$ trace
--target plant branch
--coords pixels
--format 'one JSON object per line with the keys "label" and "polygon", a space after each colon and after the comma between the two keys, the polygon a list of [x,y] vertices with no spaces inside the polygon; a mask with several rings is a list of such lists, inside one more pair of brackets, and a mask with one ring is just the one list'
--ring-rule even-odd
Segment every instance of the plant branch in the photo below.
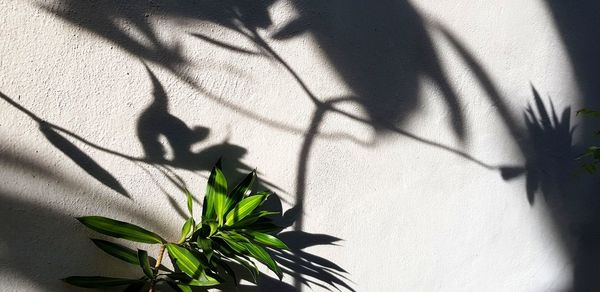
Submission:
{"label": "plant branch", "polygon": [[[155,275],[158,274],[158,270],[161,265],[165,249],[165,245],[163,244],[161,244],[157,259],[153,272]],[[148,291],[151,292],[153,291],[154,281],[152,281]]]}

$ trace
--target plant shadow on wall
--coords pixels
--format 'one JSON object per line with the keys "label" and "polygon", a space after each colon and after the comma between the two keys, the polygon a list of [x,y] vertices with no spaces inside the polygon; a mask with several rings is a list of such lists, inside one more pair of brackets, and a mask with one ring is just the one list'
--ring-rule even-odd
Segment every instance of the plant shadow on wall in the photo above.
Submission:
{"label": "plant shadow on wall", "polygon": [[[571,108],[567,107],[559,115],[551,101],[546,106],[536,89],[532,85],[533,101],[523,113],[524,122],[512,114],[506,102],[507,98],[502,95],[488,73],[463,43],[447,29],[439,28],[443,34],[474,74],[490,101],[496,108],[501,120],[525,159],[525,166],[504,165],[499,167],[503,179],[510,181],[525,175],[526,185],[526,199],[534,207],[536,193],[541,193],[546,203],[554,228],[564,252],[568,254],[573,264],[573,291],[593,291],[600,290],[600,282],[596,272],[600,270],[600,208],[600,199],[597,195],[597,191],[600,187],[600,180],[591,176],[578,174],[581,169],[576,163],[576,158],[586,151],[584,145],[590,145],[591,132],[600,126],[587,119],[581,121],[577,128],[584,133],[580,143],[573,145],[572,133],[574,129],[570,123]],[[598,101],[588,95],[583,98],[585,106],[596,106]]]}
{"label": "plant shadow on wall", "polygon": [[[592,133],[600,128],[600,123],[595,119],[579,118],[576,127],[571,128],[569,121],[570,112],[568,108],[559,116],[551,105],[549,110],[545,107],[539,95],[534,89],[534,105],[526,110],[526,122],[530,147],[522,147],[523,153],[527,161],[525,169],[527,177],[527,197],[530,203],[534,204],[536,190],[543,195],[551,214],[553,223],[573,264],[573,284],[572,291],[600,291],[600,279],[598,275],[600,267],[600,198],[597,193],[600,188],[600,179],[596,176],[581,174],[581,163],[574,160],[584,152],[588,145],[598,145]],[[559,0],[545,0],[546,5],[551,13],[573,69],[581,106],[592,109],[600,109],[600,80],[599,76],[600,60],[600,34],[597,29],[600,25],[600,2],[592,0],[577,1]],[[581,133],[577,143],[572,143],[571,133],[574,129]]]}
{"label": "plant shadow on wall", "polygon": [[532,206],[536,206],[536,193],[542,195],[550,215],[551,222],[557,235],[560,239],[563,250],[568,256],[573,266],[573,275],[572,291],[597,291],[600,287],[600,282],[597,276],[600,269],[600,201],[598,190],[600,186],[600,181],[597,176],[584,173],[583,165],[577,159],[585,150],[585,138],[582,143],[574,144],[572,137],[574,128],[570,124],[571,109],[567,107],[559,116],[550,99],[548,107],[534,88],[534,105],[529,106],[525,112],[525,119],[530,141],[529,146],[524,154],[526,160],[525,167],[520,170],[516,167],[512,173],[504,173],[505,179],[511,180],[523,173],[526,177],[526,187],[527,199]]}
{"label": "plant shadow on wall", "polygon": [[[0,92],[2,99],[37,122],[42,133],[50,143],[86,172],[105,185],[118,192],[124,189],[119,182],[117,189],[111,182],[118,182],[116,178],[70,141],[66,137],[93,148],[133,162],[147,164],[160,170],[174,184],[183,191],[187,189],[185,183],[170,169],[204,170],[212,158],[215,162],[219,155],[229,155],[235,159],[233,172],[237,173],[248,168],[241,162],[245,149],[226,142],[208,147],[196,154],[190,150],[191,145],[207,136],[209,129],[200,127],[190,128],[181,120],[168,112],[168,98],[162,86],[154,74],[146,67],[153,86],[153,101],[140,116],[138,123],[138,136],[145,152],[145,157],[135,157],[102,147],[60,126],[46,121],[29,111],[9,97]],[[303,251],[312,246],[333,244],[340,240],[328,235],[314,234],[298,231],[286,231],[280,234],[289,244],[290,252],[276,252],[273,257],[282,263],[283,272],[299,282],[309,286],[316,285],[328,289],[342,287],[352,290],[346,283],[345,270],[324,258]],[[20,246],[6,238],[4,243],[16,254],[27,255],[21,250],[44,250],[34,238],[55,236],[62,233],[56,227],[70,222],[71,218],[58,211],[48,210],[48,217],[53,219],[31,225],[52,231],[48,236],[26,232],[16,237],[27,243]],[[276,289],[282,291],[294,291],[294,287],[273,278],[261,275],[258,287],[250,286],[244,287],[249,291],[269,289]],[[36,204],[7,199],[5,206],[11,208],[2,212],[14,220],[19,220],[20,216],[10,211],[15,210],[37,210]],[[300,214],[291,208],[280,218],[275,220],[283,229],[291,226]],[[20,165],[25,169],[30,169],[43,173],[50,173],[32,162],[22,161],[6,156],[3,161]],[[51,282],[57,279],[35,279],[42,272],[32,269],[17,271],[24,276],[37,280],[39,284],[52,286]],[[56,257],[45,256],[49,262],[64,266],[71,261],[80,262],[81,256],[75,258],[61,255]],[[165,146],[157,141],[161,135],[166,138],[174,156],[167,160]],[[11,267],[15,262],[32,264],[35,259],[23,256],[18,259],[5,259]],[[282,211],[281,201],[272,197],[265,205],[276,210]],[[184,213],[179,206],[178,200],[166,193],[173,208],[180,214]],[[264,189],[274,185],[270,183],[260,183],[258,187]],[[152,222],[154,220],[146,218],[140,221]],[[12,234],[14,230],[7,230],[6,234]],[[59,222],[56,226],[48,222]],[[18,207],[29,204],[28,208]],[[70,238],[66,235],[60,238]]]}
{"label": "plant shadow on wall", "polygon": [[[306,193],[307,177],[312,149],[316,139],[347,139],[367,147],[374,147],[380,138],[393,134],[437,148],[475,163],[489,170],[497,170],[496,166],[489,165],[461,151],[436,141],[421,137],[400,128],[423,103],[420,84],[427,79],[440,90],[439,100],[446,105],[447,118],[445,126],[452,129],[459,143],[467,141],[466,124],[456,92],[445,75],[443,67],[428,30],[436,27],[428,27],[427,22],[409,2],[404,0],[392,1],[341,0],[325,1],[290,1],[297,12],[297,17],[275,32],[269,32],[273,24],[268,10],[274,1],[180,1],[175,3],[164,1],[133,1],[125,4],[115,1],[90,4],[86,2],[70,0],[59,0],[47,9],[66,20],[97,34],[130,53],[166,68],[185,81],[195,86],[203,95],[240,114],[273,127],[304,136],[297,166],[295,213],[302,214]],[[304,92],[307,103],[315,107],[307,129],[297,129],[260,115],[212,94],[209,88],[203,88],[185,73],[194,65],[184,57],[176,44],[167,46],[159,37],[156,19],[161,17],[213,23],[235,31],[255,45],[253,50],[217,39],[203,32],[189,32],[190,35],[236,54],[273,59],[294,78]],[[272,40],[284,41],[307,33],[313,35],[333,67],[352,92],[351,96],[331,97],[318,96],[295,70],[271,47],[265,34],[271,33]],[[320,130],[327,115],[339,115],[370,126],[376,133],[375,140],[365,141],[348,135],[322,134]],[[138,134],[144,145],[146,156],[153,161],[163,161],[161,146],[156,143],[156,135],[141,118]],[[345,103],[358,104],[366,113],[365,117],[343,110],[338,106]],[[204,129],[182,128],[190,143],[202,137]],[[145,116],[165,114],[161,98],[155,98],[156,107],[147,109]],[[132,35],[128,28],[132,28],[146,40],[140,41]],[[181,158],[189,155],[187,146],[183,145],[179,152]],[[303,222],[301,216],[295,223],[296,230],[302,230]],[[186,163],[176,157],[168,163]],[[301,282],[296,282],[295,288],[301,290]]]}
{"label": "plant shadow on wall", "polygon": [[[582,102],[583,107],[593,109],[600,109],[600,80],[599,76],[600,64],[600,34],[597,29],[600,25],[600,2],[592,0],[585,0],[576,2],[565,0],[545,0],[547,6],[553,17],[574,71],[574,75]],[[600,179],[584,175],[580,175],[576,181],[568,185],[567,201],[576,204],[574,212],[581,214],[572,224],[572,232],[565,237],[575,242],[571,252],[574,262],[573,291],[600,291],[600,280],[597,276],[600,270],[600,200],[598,194]],[[581,144],[575,146],[572,152],[576,157],[584,152],[583,146],[598,145],[591,133],[600,128],[600,123],[593,119],[581,119],[577,128],[582,134]]]}
{"label": "plant shadow on wall", "polygon": [[[526,160],[526,166],[501,166],[503,179],[510,180],[525,174],[527,183],[527,200],[534,205],[536,191],[540,191],[548,203],[557,230],[574,261],[574,291],[600,291],[599,278],[592,275],[600,269],[600,232],[598,215],[597,182],[581,176],[573,178],[571,174],[575,169],[572,160],[582,149],[572,145],[568,111],[558,115],[551,107],[549,111],[536,92],[533,104],[526,112],[526,122],[522,123],[511,112],[499,90],[486,71],[457,37],[440,25],[428,27],[425,21],[408,1],[368,1],[364,0],[292,1],[298,16],[272,35],[277,41],[312,33],[330,62],[355,95],[347,97],[320,99],[288,64],[272,49],[260,34],[272,24],[267,10],[272,3],[267,1],[194,1],[173,3],[136,1],[125,4],[107,1],[90,8],[89,3],[70,0],[61,0],[48,9],[73,23],[96,33],[135,55],[163,66],[178,74],[187,63],[175,46],[167,46],[159,40],[150,19],[159,16],[207,21],[235,30],[256,44],[258,51],[250,50],[215,39],[202,33],[192,33],[198,38],[233,52],[254,56],[265,56],[277,60],[298,82],[315,108],[309,128],[301,132],[306,135],[298,161],[296,210],[302,211],[309,158],[315,139],[327,136],[318,132],[327,114],[338,114],[372,126],[379,136],[393,133],[456,154],[489,169],[497,169],[462,152],[431,140],[424,139],[399,128],[418,107],[420,101],[418,84],[421,78],[429,79],[439,87],[450,114],[448,121],[459,139],[466,140],[465,124],[455,92],[446,79],[427,29],[438,29],[472,71]],[[546,0],[567,50],[586,107],[600,108],[599,94],[600,36],[596,28],[600,26],[600,2],[593,0],[575,1],[563,0]],[[280,128],[286,127],[219,99],[205,91],[205,95],[240,113]],[[366,119],[341,110],[335,105],[348,102],[359,104],[367,114]],[[118,23],[132,24],[148,39],[148,45],[137,41]],[[585,120],[579,128],[590,133],[593,123]],[[371,147],[375,142],[364,142]],[[301,220],[296,227],[302,229]]]}

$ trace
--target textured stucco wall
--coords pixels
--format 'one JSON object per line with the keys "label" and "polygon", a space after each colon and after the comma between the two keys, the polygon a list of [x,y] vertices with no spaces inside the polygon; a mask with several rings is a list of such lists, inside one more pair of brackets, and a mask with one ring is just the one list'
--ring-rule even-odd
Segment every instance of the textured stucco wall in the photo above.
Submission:
{"label": "textured stucco wall", "polygon": [[[114,274],[138,272],[102,254],[86,239],[89,233],[71,217],[95,214],[128,220],[175,238],[182,220],[172,205],[183,207],[185,198],[157,164],[144,162],[143,132],[159,126],[153,120],[209,129],[208,136],[192,144],[188,157],[179,162],[167,138],[160,138],[171,162],[168,173],[177,175],[198,195],[202,194],[210,165],[223,154],[227,171],[244,166],[258,169],[267,186],[275,185],[284,210],[302,204],[294,229],[341,238],[337,245],[314,245],[303,251],[330,261],[347,271],[339,279],[357,291],[562,291],[571,287],[573,264],[556,231],[546,201],[538,197],[532,206],[526,198],[526,173],[509,180],[502,177],[500,167],[522,168],[528,161],[524,150],[529,143],[523,113],[532,100],[531,83],[542,93],[545,104],[549,93],[558,114],[570,105],[574,110],[587,104],[577,83],[575,70],[552,13],[544,1],[433,1],[256,1],[238,2],[148,1],[0,0],[0,91],[5,96],[0,102],[0,291],[65,291],[71,289],[56,279],[75,274]],[[168,102],[168,112],[147,110],[158,94]],[[317,292],[332,286],[317,278],[311,288]],[[44,126],[41,119],[76,135]],[[84,170],[103,177],[105,185]],[[291,276],[285,276],[284,281],[295,285]]]}

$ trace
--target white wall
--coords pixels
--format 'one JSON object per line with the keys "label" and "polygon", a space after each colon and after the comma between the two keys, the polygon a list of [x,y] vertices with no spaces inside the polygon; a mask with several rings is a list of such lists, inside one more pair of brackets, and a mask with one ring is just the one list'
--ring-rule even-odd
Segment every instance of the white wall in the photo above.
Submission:
{"label": "white wall", "polygon": [[[138,273],[98,251],[86,238],[91,235],[71,217],[96,214],[127,220],[176,238],[182,220],[171,205],[184,206],[184,197],[154,164],[131,160],[145,155],[136,129],[158,125],[139,124],[156,91],[144,63],[156,76],[168,98],[170,116],[147,114],[154,118],[210,128],[209,136],[192,146],[193,155],[169,167],[200,197],[211,165],[222,154],[229,171],[241,165],[258,168],[261,177],[279,188],[284,211],[301,202],[301,231],[341,238],[337,245],[317,245],[304,251],[331,261],[347,271],[341,280],[357,291],[564,291],[572,285],[573,265],[541,195],[530,205],[526,193],[526,174],[505,181],[498,167],[526,165],[528,138],[522,113],[533,100],[530,83],[540,91],[546,103],[549,94],[559,114],[569,105],[575,110],[587,104],[581,97],[574,67],[551,12],[543,1],[341,1],[321,2],[283,0],[252,11],[219,7],[212,12],[199,4],[169,4],[165,1],[88,1],[60,0],[38,1],[6,0],[0,2],[0,92],[44,120],[80,136],[87,144],[56,129],[44,135],[37,121],[4,100],[0,101],[0,170],[2,181],[0,188],[0,291],[62,291],[71,289],[57,280],[68,275]],[[271,17],[272,25],[258,25],[257,32],[282,59],[222,23],[240,24],[217,13],[226,8],[248,16],[247,26]],[[101,167],[123,187],[129,198],[106,186],[83,169],[95,167],[81,155],[73,154],[76,148],[97,163],[96,176]],[[235,50],[216,45],[193,34],[236,46]],[[335,111],[326,103],[345,96],[347,101],[332,103]],[[283,280],[294,285],[292,276]],[[313,291],[325,290],[312,284]]]}

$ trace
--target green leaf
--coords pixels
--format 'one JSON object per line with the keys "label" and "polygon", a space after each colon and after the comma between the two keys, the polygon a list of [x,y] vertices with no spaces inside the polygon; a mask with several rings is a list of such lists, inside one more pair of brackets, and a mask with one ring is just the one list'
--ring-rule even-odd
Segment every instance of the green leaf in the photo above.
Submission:
{"label": "green leaf", "polygon": [[203,207],[203,217],[209,219],[215,219],[222,225],[223,218],[228,199],[227,194],[227,181],[221,169],[221,160],[219,160],[212,170],[208,180],[205,199],[205,203]]}
{"label": "green leaf", "polygon": [[111,287],[122,286],[140,282],[144,281],[137,279],[113,278],[109,277],[93,276],[73,276],[66,278],[62,279],[62,281],[75,286],[87,288],[106,288]]}
{"label": "green leaf", "polygon": [[148,278],[152,279],[154,278],[154,274],[151,267],[148,259],[148,255],[147,251],[138,249],[137,255],[140,265],[141,268],[144,273]]}
{"label": "green leaf", "polygon": [[281,281],[283,274],[281,270],[277,264],[265,249],[257,245],[250,243],[242,243],[246,248],[252,257],[256,259],[264,264],[276,274]]}
{"label": "green leaf", "polygon": [[132,224],[100,216],[88,216],[86,217],[80,217],[76,219],[89,228],[103,234],[118,238],[123,238],[129,240],[138,242],[155,244],[164,242],[163,238],[152,232]]}
{"label": "green leaf", "polygon": [[208,224],[210,228],[210,233],[209,235],[211,236],[217,232],[218,231],[218,227],[219,227],[218,223],[214,222],[209,222]]}
{"label": "green leaf", "polygon": [[237,240],[234,239],[226,235],[222,235],[218,236],[215,236],[224,240],[227,245],[236,252],[239,253],[246,253],[247,250],[245,246]]}
{"label": "green leaf", "polygon": [[[117,258],[129,263],[136,265],[140,265],[137,252],[129,248],[122,245],[107,241],[99,239],[91,239],[95,245],[105,252]],[[149,261],[151,265],[157,261],[151,257],[149,257]],[[170,270],[162,265],[160,265],[159,269],[168,271]]]}
{"label": "green leaf", "polygon": [[220,284],[220,282],[214,278],[210,276],[206,275],[207,274],[203,272],[199,278],[198,279],[194,279],[190,281],[185,283],[186,285],[193,286],[201,286],[199,287],[214,286]]}
{"label": "green leaf", "polygon": [[230,198],[229,203],[225,211],[226,214],[239,202],[246,196],[250,195],[252,186],[256,178],[256,171],[254,170],[248,174],[234,189],[231,193],[229,197]]}
{"label": "green leaf", "polygon": [[194,279],[190,278],[189,276],[183,273],[175,273],[167,274],[168,277],[173,280],[178,284],[183,284],[187,286],[212,286],[217,285],[221,282],[210,276],[206,275],[203,271],[198,278]]}
{"label": "green leaf", "polygon": [[205,268],[199,260],[191,252],[184,248],[174,244],[168,243],[166,246],[170,257],[174,260],[176,265],[186,274],[193,279],[199,278],[202,275]]}
{"label": "green leaf", "polygon": [[257,212],[256,212],[249,215],[243,219],[230,226],[228,226],[228,229],[235,229],[244,228],[254,223],[261,218],[269,216],[281,214],[279,212],[261,211]]}
{"label": "green leaf", "polygon": [[105,252],[115,257],[124,261],[132,264],[139,265],[139,262],[137,254],[135,251],[122,245],[103,240],[97,239],[91,239],[96,246]]}
{"label": "green leaf", "polygon": [[194,220],[193,218],[189,218],[183,225],[181,235],[179,240],[178,243],[183,243],[192,230],[192,229],[194,225]]}
{"label": "green leaf", "polygon": [[247,197],[242,200],[227,214],[226,219],[225,225],[230,226],[243,219],[254,211],[258,206],[262,204],[269,195],[270,194],[266,192]]}
{"label": "green leaf", "polygon": [[219,168],[217,169],[214,184],[215,194],[214,207],[217,219],[220,226],[224,225],[223,224],[223,220],[227,206],[229,205],[230,201],[227,195],[227,184],[226,179],[224,175]]}
{"label": "green leaf", "polygon": [[287,245],[282,241],[276,237],[272,235],[260,232],[252,231],[248,232],[247,232],[252,238],[255,241],[262,244],[273,247],[287,250],[289,249]]}
{"label": "green leaf", "polygon": [[193,199],[192,195],[190,191],[186,190],[187,204],[188,211],[191,219],[192,217],[193,219]]}

